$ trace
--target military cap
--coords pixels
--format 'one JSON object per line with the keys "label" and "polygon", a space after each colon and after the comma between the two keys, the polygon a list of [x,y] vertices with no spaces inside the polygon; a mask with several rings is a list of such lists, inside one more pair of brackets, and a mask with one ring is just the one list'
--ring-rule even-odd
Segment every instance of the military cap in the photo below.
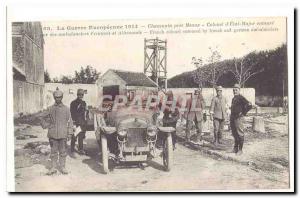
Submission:
{"label": "military cap", "polygon": [[166,93],[166,95],[173,95],[173,92],[170,90],[169,89]]}
{"label": "military cap", "polygon": [[217,86],[216,89],[216,91],[222,91],[223,86],[222,88],[222,86]]}
{"label": "military cap", "polygon": [[84,95],[84,90],[82,89],[78,89],[77,91],[77,95]]}
{"label": "military cap", "polygon": [[240,85],[238,84],[234,84],[233,88],[237,88],[240,89]]}
{"label": "military cap", "polygon": [[63,92],[58,89],[58,88],[57,86],[56,91],[53,92],[53,96],[56,97],[62,97],[63,96]]}
{"label": "military cap", "polygon": [[200,94],[200,93],[202,89],[203,88],[197,88],[194,92],[194,94]]}

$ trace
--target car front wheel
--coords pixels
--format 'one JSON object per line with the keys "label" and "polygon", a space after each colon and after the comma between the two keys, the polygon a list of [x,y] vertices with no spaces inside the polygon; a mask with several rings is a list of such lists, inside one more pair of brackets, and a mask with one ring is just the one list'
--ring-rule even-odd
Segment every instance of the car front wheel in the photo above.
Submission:
{"label": "car front wheel", "polygon": [[109,171],[108,164],[108,154],[107,139],[105,135],[103,133],[101,136],[101,142],[102,158],[102,163],[103,171],[106,175]]}
{"label": "car front wheel", "polygon": [[172,137],[170,132],[169,134],[168,132],[167,137],[164,143],[163,154],[163,163],[166,171],[170,171],[173,166],[173,150]]}

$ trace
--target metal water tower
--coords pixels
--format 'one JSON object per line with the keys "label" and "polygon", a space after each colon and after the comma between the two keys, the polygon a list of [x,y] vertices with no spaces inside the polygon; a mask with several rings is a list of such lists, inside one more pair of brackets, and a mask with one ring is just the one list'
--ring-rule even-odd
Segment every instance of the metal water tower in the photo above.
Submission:
{"label": "metal water tower", "polygon": [[166,91],[167,87],[167,40],[161,40],[157,38],[155,39],[146,39],[145,37],[144,44],[144,73],[157,83],[160,88],[164,88]]}

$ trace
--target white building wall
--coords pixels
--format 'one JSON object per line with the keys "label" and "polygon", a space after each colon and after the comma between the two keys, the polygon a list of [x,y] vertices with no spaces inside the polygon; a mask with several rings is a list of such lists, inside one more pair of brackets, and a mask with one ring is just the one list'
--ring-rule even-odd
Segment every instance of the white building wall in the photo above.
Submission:
{"label": "white building wall", "polygon": [[44,105],[44,109],[54,104],[53,93],[56,89],[58,87],[64,94],[62,102],[69,107],[71,102],[75,99],[77,98],[77,89],[82,89],[87,90],[87,94],[85,94],[83,99],[87,104],[89,106],[93,106],[93,107],[97,106],[98,102],[98,93],[97,85],[95,84],[72,84],[52,83],[45,83]]}
{"label": "white building wall", "polygon": [[24,81],[13,80],[13,95],[14,105],[13,103],[14,111],[14,116],[18,116],[20,114],[24,114],[24,115],[36,113],[42,110],[43,110],[43,99],[44,85],[35,84]]}
{"label": "white building wall", "polygon": [[[211,88],[203,88],[202,90],[202,94],[203,96],[207,107],[210,106],[213,96],[217,96],[216,95],[215,89]],[[253,88],[241,88],[241,89],[240,93],[249,101],[253,104],[255,104],[255,89]],[[195,88],[171,88],[167,90],[172,90],[173,93],[175,97],[182,96],[188,94],[195,93],[193,92],[197,89]],[[223,96],[227,99],[229,107],[230,105],[231,107],[231,103],[233,96],[233,89],[231,88],[223,88]]]}
{"label": "white building wall", "polygon": [[107,86],[118,85],[119,87],[120,94],[125,94],[126,88],[125,82],[117,75],[113,72],[114,71],[109,70],[107,72],[100,77],[97,81],[98,96],[101,97],[103,96],[103,87]]}

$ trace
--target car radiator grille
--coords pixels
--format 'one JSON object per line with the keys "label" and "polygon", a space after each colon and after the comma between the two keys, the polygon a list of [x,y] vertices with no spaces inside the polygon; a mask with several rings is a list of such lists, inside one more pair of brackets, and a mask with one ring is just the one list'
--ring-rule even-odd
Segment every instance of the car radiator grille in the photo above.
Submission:
{"label": "car radiator grille", "polygon": [[146,146],[147,142],[146,141],[146,128],[129,128],[128,130],[127,137],[128,137],[127,141],[126,146],[131,147],[141,147]]}

